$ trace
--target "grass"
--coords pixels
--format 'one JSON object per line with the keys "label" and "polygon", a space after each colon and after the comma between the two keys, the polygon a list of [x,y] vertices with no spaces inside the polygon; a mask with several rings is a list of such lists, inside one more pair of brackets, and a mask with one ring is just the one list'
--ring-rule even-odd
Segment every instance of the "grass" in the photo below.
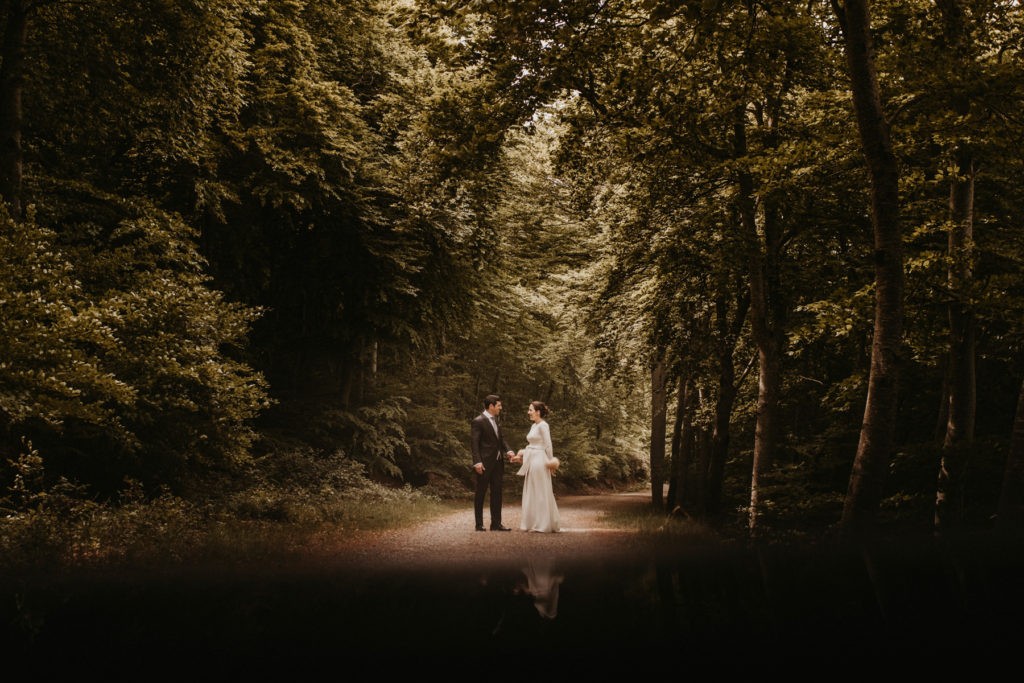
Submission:
{"label": "grass", "polygon": [[10,512],[0,519],[0,571],[4,574],[94,568],[148,568],[203,563],[247,563],[264,561],[304,551],[320,542],[326,526],[333,536],[390,528],[401,528],[466,507],[467,500],[444,499],[407,488],[394,489],[367,482],[363,487],[340,491],[324,490],[318,492],[257,488],[198,505],[168,494],[152,500],[135,500],[118,504],[102,504],[57,493],[39,498],[31,508]]}
{"label": "grass", "polygon": [[635,530],[643,539],[652,543],[667,544],[672,546],[708,542],[718,543],[722,540],[720,534],[711,527],[687,515],[668,515],[647,505],[630,508],[618,508],[609,512],[607,519],[617,526]]}

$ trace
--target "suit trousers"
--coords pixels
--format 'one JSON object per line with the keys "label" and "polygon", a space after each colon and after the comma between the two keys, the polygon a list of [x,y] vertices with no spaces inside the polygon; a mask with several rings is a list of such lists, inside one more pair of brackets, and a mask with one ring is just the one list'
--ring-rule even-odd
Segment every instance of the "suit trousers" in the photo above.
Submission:
{"label": "suit trousers", "polygon": [[475,522],[477,526],[483,526],[483,508],[485,498],[490,491],[490,526],[493,528],[501,525],[502,505],[502,491],[504,463],[500,456],[484,460],[484,472],[476,475],[476,485],[474,503]]}

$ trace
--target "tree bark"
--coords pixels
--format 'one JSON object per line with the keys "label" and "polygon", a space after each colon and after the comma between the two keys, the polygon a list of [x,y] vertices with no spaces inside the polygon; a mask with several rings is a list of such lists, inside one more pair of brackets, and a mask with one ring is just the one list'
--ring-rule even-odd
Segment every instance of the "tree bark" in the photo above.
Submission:
{"label": "tree bark", "polygon": [[692,498],[693,488],[693,465],[695,445],[694,414],[694,409],[697,402],[697,392],[691,379],[680,383],[678,405],[682,415],[679,421],[679,445],[678,452],[679,466],[676,485],[678,491],[676,505],[669,508],[680,507],[684,509],[693,509],[694,505]]}
{"label": "tree bark", "polygon": [[[764,211],[760,227],[754,193],[754,181],[750,172],[740,171],[737,177],[738,185],[737,204],[741,226],[747,242],[751,325],[754,339],[758,350],[759,376],[754,451],[752,467],[749,515],[749,527],[751,534],[756,533],[760,502],[759,488],[760,478],[773,461],[776,442],[778,405],[781,377],[781,354],[783,345],[781,316],[783,316],[777,279],[780,238],[777,223],[771,211]],[[738,158],[747,153],[744,112],[739,110],[734,128],[734,152]]]}
{"label": "tree bark", "polygon": [[886,476],[894,449],[899,372],[903,340],[903,259],[899,219],[898,168],[881,102],[871,31],[870,9],[868,0],[833,0],[833,8],[842,26],[853,100],[862,149],[868,166],[871,183],[871,213],[874,239],[875,311],[869,380],[862,427],[840,522],[840,535],[847,540],[863,537],[874,531]]}
{"label": "tree bark", "polygon": [[771,464],[775,445],[778,396],[778,385],[780,378],[780,367],[778,355],[771,346],[758,351],[759,365],[759,387],[757,407],[757,417],[755,431],[755,444],[753,457],[748,527],[752,536],[757,534],[758,522],[760,514],[760,484],[762,476]]}
{"label": "tree bark", "polygon": [[[940,534],[962,522],[964,502],[964,482],[971,455],[975,427],[976,407],[976,328],[971,295],[973,275],[973,221],[975,186],[975,158],[968,141],[960,141],[953,152],[953,174],[950,182],[948,252],[948,286],[951,299],[948,308],[949,332],[949,402],[937,484],[934,520],[935,531]],[[970,34],[960,0],[937,0],[936,6],[941,14],[946,47],[958,67],[966,69],[972,60]],[[970,98],[954,90],[950,98],[950,110],[961,117],[968,117],[971,108]]]}
{"label": "tree bark", "polygon": [[23,158],[22,139],[23,116],[22,99],[25,79],[24,61],[31,4],[25,0],[10,0],[7,4],[7,12],[0,66],[0,195],[13,218],[20,219],[23,213],[22,199]]}
{"label": "tree bark", "polygon": [[664,349],[658,349],[659,355],[651,365],[651,434],[650,457],[652,497],[652,506],[659,511],[664,508],[664,478],[667,399],[667,366],[664,356]]}
{"label": "tree bark", "polygon": [[951,380],[951,365],[948,350],[940,359],[942,375],[942,381],[940,389],[940,398],[937,413],[935,430],[934,435],[936,443],[940,449],[945,437],[949,416],[949,400]]}
{"label": "tree bark", "polygon": [[[692,508],[702,515],[707,508],[706,497],[708,488],[707,483],[710,472],[711,454],[711,431],[704,425],[695,425],[693,431],[693,449],[694,453],[692,457],[695,462],[695,473],[692,479],[695,485],[691,486],[692,494],[686,494],[695,499]],[[698,390],[696,400],[699,406],[704,403],[703,393]]]}
{"label": "tree bark", "polygon": [[976,382],[975,321],[970,300],[973,252],[974,160],[969,151],[962,147],[957,150],[955,175],[950,186],[950,223],[948,241],[949,260],[948,281],[951,299],[948,307],[950,380],[947,421],[938,478],[934,522],[936,532],[941,533],[962,522],[964,501],[964,483],[974,437],[976,410]]}
{"label": "tree bark", "polygon": [[718,370],[718,387],[711,443],[710,461],[702,499],[701,513],[713,516],[720,512],[724,479],[725,463],[728,456],[731,416],[738,388],[735,375],[734,360],[735,347],[746,318],[750,299],[748,290],[739,294],[734,315],[730,321],[728,304],[723,296],[716,301],[716,324],[718,328],[717,356]]}
{"label": "tree bark", "polygon": [[684,400],[686,379],[681,375],[677,382],[677,392],[676,409],[671,438],[671,459],[669,485],[666,502],[666,509],[671,510],[681,503],[683,497],[682,488],[685,473],[681,453],[682,426],[685,415]]}

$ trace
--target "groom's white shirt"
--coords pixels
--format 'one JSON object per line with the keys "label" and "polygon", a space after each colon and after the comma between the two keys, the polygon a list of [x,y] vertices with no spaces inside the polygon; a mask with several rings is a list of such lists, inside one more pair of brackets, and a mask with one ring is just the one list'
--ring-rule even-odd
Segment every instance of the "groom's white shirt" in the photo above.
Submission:
{"label": "groom's white shirt", "polygon": [[488,419],[493,428],[496,435],[498,435],[498,430],[495,417],[485,410],[482,415]]}

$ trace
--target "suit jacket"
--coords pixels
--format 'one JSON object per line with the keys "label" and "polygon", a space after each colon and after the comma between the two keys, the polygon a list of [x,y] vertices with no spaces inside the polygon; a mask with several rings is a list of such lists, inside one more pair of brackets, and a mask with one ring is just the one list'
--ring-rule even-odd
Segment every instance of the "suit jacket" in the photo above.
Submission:
{"label": "suit jacket", "polygon": [[471,450],[474,464],[483,462],[488,469],[496,462],[504,463],[504,454],[511,450],[502,436],[500,423],[498,427],[498,433],[496,434],[489,421],[483,414],[478,414],[471,423]]}

